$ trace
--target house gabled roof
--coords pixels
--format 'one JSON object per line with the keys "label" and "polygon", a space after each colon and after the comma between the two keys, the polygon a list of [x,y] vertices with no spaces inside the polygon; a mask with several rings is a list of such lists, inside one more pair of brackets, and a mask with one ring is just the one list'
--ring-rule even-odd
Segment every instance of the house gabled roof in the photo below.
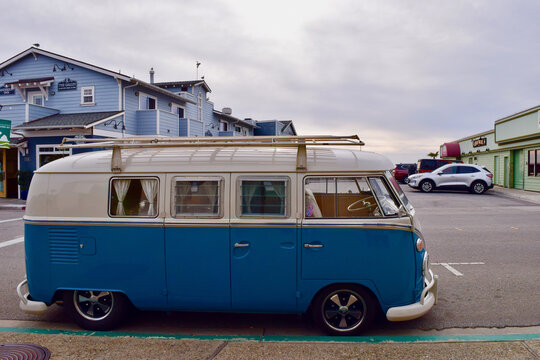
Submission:
{"label": "house gabled roof", "polygon": [[20,53],[1,63],[0,64],[0,69],[5,68],[10,65],[25,57],[29,55],[34,55],[32,56],[41,55],[46,56],[62,61],[71,63],[74,65],[93,70],[97,72],[117,78],[127,81],[130,81],[131,77],[120,73],[116,72],[100,67],[84,62],[48,51],[33,46],[28,49]]}
{"label": "house gabled roof", "polygon": [[215,110],[212,112],[215,114],[219,117],[232,123],[239,124],[253,128],[257,128],[259,127],[255,124],[251,122],[237,118],[219,111]]}
{"label": "house gabled roof", "polygon": [[119,116],[124,114],[124,111],[111,111],[109,112],[97,112],[79,113],[57,114],[52,115],[24,123],[13,128],[15,130],[31,130],[54,129],[79,128],[87,129],[106,121],[111,120]]}
{"label": "house gabled roof", "polygon": [[211,92],[211,90],[208,85],[204,80],[192,80],[188,81],[182,81],[164,82],[154,83],[153,85],[166,89],[169,88],[178,88],[184,86],[196,86],[201,85],[207,92]]}
{"label": "house gabled roof", "polygon": [[[84,62],[35,47],[31,47],[24,51],[1,63],[0,64],[0,69],[4,68],[29,55],[35,56],[40,55],[46,56],[81,67],[119,79],[132,83],[137,83],[142,86],[176,99],[194,104],[196,104],[196,102],[165,90],[163,88],[129,76],[100,67]],[[206,84],[203,80],[197,82]],[[206,85],[206,86],[210,92],[209,87]],[[17,84],[17,81],[13,82]]]}

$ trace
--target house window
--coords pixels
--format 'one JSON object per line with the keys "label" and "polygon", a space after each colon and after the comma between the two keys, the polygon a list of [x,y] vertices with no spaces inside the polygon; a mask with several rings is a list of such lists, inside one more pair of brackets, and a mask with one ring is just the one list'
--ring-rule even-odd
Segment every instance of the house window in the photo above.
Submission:
{"label": "house window", "polygon": [[203,99],[203,95],[204,94],[200,93],[198,95],[197,108],[198,106],[198,120],[201,121],[202,121],[203,115],[202,117],[203,107],[203,103],[202,105]]}
{"label": "house window", "polygon": [[94,105],[95,103],[94,86],[89,86],[85,87],[81,87],[81,105]]}
{"label": "house window", "polygon": [[239,205],[240,206],[239,213],[240,217],[288,217],[288,211],[287,207],[288,201],[288,178],[265,178],[263,179],[240,179],[238,193],[240,198]]}
{"label": "house window", "polygon": [[28,95],[29,103],[32,104],[40,106],[44,106],[44,98],[43,94],[39,91],[37,92],[29,92]]}
{"label": "house window", "polygon": [[158,186],[158,180],[155,178],[112,178],[110,189],[109,214],[112,217],[156,217],[158,213],[157,200],[159,191]]}
{"label": "house window", "polygon": [[173,212],[173,216],[178,217],[207,217],[214,218],[222,216],[221,205],[221,191],[223,179],[218,177],[184,178],[178,177],[173,179],[173,191],[174,195]]}
{"label": "house window", "polygon": [[528,176],[540,176],[540,149],[535,149],[537,150],[529,150],[528,153]]}
{"label": "house window", "polygon": [[172,104],[171,105],[171,112],[178,115],[179,118],[181,119],[185,118],[185,110],[184,108],[179,106],[180,105]]}
{"label": "house window", "polygon": [[240,132],[242,131],[241,127],[237,126],[235,126],[235,132],[241,133]]}
{"label": "house window", "polygon": [[39,168],[44,165],[54,160],[61,158],[65,156],[71,155],[71,149],[60,149],[55,145],[36,145],[37,160],[36,158],[37,164],[35,165]]}
{"label": "house window", "polygon": [[226,132],[224,131],[228,131],[228,123],[224,121],[220,121],[219,126],[219,131]]}
{"label": "house window", "polygon": [[139,109],[142,110],[152,110],[157,109],[157,98],[143,93],[140,93],[139,98]]}

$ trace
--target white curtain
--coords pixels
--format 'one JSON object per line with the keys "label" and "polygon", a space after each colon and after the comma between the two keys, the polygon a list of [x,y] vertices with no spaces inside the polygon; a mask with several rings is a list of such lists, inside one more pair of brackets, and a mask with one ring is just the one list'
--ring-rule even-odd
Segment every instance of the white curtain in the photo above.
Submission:
{"label": "white curtain", "polygon": [[155,207],[154,205],[155,199],[157,195],[157,181],[155,180],[141,180],[141,185],[143,190],[146,197],[149,202],[149,206],[148,210],[147,215],[152,216],[156,215],[155,214]]}
{"label": "white curtain", "polygon": [[114,180],[113,184],[117,195],[118,201],[116,213],[116,215],[125,215],[124,204],[124,200],[130,185],[131,180],[127,179],[116,179],[118,180]]}
{"label": "white curtain", "polygon": [[286,182],[284,181],[272,181],[272,185],[273,189],[280,200],[280,214],[285,214],[285,208],[284,210],[285,202],[285,198]]}
{"label": "white curtain", "polygon": [[261,182],[257,181],[246,181],[244,182],[243,182],[242,186],[245,190],[245,194],[248,196],[244,197],[244,198],[243,202],[248,205],[247,208],[248,213],[243,215],[254,215],[253,211],[251,207],[252,200],[255,194],[259,187],[263,185]]}

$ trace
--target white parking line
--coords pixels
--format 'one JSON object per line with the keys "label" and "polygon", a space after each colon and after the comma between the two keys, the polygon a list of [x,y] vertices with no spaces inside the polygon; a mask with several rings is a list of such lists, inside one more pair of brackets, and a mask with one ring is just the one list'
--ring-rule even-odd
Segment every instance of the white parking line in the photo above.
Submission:
{"label": "white parking line", "polygon": [[24,241],[24,236],[15,239],[3,242],[0,243],[0,248],[1,248],[16,244]]}
{"label": "white parking line", "polygon": [[431,263],[431,265],[439,265],[445,267],[448,271],[452,272],[455,276],[459,276],[457,277],[463,276],[463,274],[453,267],[450,265],[485,265],[485,263],[483,262],[461,262],[457,263],[455,262],[453,263]]}
{"label": "white parking line", "polygon": [[14,219],[0,220],[0,223],[10,222],[14,221],[23,220],[23,218],[16,218]]}

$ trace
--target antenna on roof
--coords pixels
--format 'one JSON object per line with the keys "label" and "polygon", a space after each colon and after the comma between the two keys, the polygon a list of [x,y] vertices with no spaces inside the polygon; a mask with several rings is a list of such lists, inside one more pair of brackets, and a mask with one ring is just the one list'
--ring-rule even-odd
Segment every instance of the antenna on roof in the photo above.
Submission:
{"label": "antenna on roof", "polygon": [[198,69],[201,64],[201,62],[197,61],[196,62],[196,79],[198,80],[199,78],[198,73]]}
{"label": "antenna on roof", "polygon": [[40,46],[40,44],[38,43],[34,43],[33,46],[37,48],[41,47]]}

